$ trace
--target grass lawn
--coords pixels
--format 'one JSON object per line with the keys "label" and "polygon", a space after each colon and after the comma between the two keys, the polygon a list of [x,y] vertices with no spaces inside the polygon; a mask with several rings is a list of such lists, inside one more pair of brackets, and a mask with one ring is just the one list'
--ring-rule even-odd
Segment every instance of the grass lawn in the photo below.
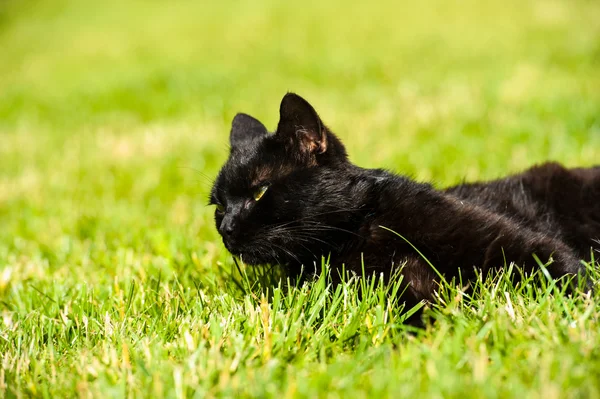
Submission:
{"label": "grass lawn", "polygon": [[357,295],[363,280],[330,287],[325,277],[309,285],[286,289],[263,269],[236,268],[215,230],[207,200],[211,181],[226,157],[230,121],[237,111],[247,112],[275,128],[280,98],[290,89],[306,97],[347,145],[352,161],[366,167],[384,167],[444,186],[466,180],[495,178],[545,160],[556,160],[570,166],[589,166],[600,161],[600,2],[589,0],[451,0],[351,2],[211,1],[83,1],[0,0],[0,397],[363,397],[514,398],[600,397],[600,294],[566,296],[540,273],[525,285],[513,286],[507,274],[476,283],[473,295],[464,295],[456,282],[442,287],[439,303],[426,310],[430,326],[417,332],[402,324],[406,308],[386,292],[396,289],[373,281],[362,296]]}

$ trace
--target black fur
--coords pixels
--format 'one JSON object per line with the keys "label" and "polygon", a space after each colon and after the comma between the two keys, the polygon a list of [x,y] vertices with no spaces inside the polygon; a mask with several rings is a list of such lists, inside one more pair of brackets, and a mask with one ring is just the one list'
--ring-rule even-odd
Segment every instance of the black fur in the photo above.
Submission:
{"label": "black fur", "polygon": [[[361,274],[363,261],[367,272],[389,276],[400,265],[408,288],[405,298],[409,302],[432,299],[438,278],[434,271],[412,246],[416,247],[447,279],[460,274],[463,279],[474,278],[476,268],[486,273],[513,261],[527,272],[539,267],[533,253],[543,262],[553,259],[548,269],[553,277],[582,274],[583,268],[580,259],[590,260],[591,250],[600,251],[600,167],[585,169],[567,169],[554,162],[532,168],[520,174],[489,182],[465,184],[443,190],[379,169],[364,169],[349,163],[344,147],[337,137],[327,129],[309,103],[297,95],[289,93],[282,100],[277,131],[270,135],[261,123],[240,113],[233,120],[230,155],[215,181],[210,202],[219,206],[214,216],[216,225],[228,250],[248,264],[283,263],[292,274],[302,271],[319,271],[322,257],[330,256],[331,265]],[[258,201],[252,197],[262,187],[269,187]],[[385,226],[398,234],[379,227]]]}

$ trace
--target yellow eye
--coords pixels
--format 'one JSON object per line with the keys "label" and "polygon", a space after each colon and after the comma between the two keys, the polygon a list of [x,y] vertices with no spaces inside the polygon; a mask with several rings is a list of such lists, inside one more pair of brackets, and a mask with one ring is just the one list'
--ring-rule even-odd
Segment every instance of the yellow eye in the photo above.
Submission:
{"label": "yellow eye", "polygon": [[259,201],[263,196],[265,194],[269,187],[268,185],[264,185],[255,190],[254,194],[253,192],[253,197],[255,201]]}
{"label": "yellow eye", "polygon": [[225,210],[224,206],[220,204],[216,204],[216,209],[218,212],[223,213]]}

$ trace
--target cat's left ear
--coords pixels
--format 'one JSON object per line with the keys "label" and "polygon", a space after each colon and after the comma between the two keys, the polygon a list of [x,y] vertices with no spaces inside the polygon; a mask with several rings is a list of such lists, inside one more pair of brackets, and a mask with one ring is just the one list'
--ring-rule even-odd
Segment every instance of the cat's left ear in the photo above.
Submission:
{"label": "cat's left ear", "polygon": [[276,134],[287,142],[291,144],[302,152],[308,155],[325,153],[327,150],[327,135],[319,117],[313,107],[305,100],[301,97],[293,93],[287,93],[283,98],[280,107],[280,121],[279,121]]}
{"label": "cat's left ear", "polygon": [[232,149],[235,149],[247,144],[257,138],[268,134],[268,130],[261,122],[246,114],[239,113],[233,118],[230,136],[230,144]]}

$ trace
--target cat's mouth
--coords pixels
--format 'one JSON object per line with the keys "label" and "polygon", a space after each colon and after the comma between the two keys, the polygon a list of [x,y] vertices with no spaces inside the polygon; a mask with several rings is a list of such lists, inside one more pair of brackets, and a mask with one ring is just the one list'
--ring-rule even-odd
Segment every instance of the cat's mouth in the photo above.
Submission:
{"label": "cat's mouth", "polygon": [[239,246],[227,240],[222,240],[226,248],[231,254],[242,262],[247,265],[254,266],[269,264],[287,264],[286,259],[282,259],[281,254],[275,252],[274,248],[264,247],[259,245],[258,247],[252,246]]}
{"label": "cat's mouth", "polygon": [[247,265],[254,266],[263,265],[269,263],[265,259],[258,254],[251,251],[239,251],[236,253],[231,253],[236,257],[243,263]]}
{"label": "cat's mouth", "polygon": [[234,256],[239,259],[245,264],[254,266],[267,263],[264,258],[261,256],[260,252],[253,249],[242,248],[232,244],[232,243],[227,240],[222,240],[227,250]]}

